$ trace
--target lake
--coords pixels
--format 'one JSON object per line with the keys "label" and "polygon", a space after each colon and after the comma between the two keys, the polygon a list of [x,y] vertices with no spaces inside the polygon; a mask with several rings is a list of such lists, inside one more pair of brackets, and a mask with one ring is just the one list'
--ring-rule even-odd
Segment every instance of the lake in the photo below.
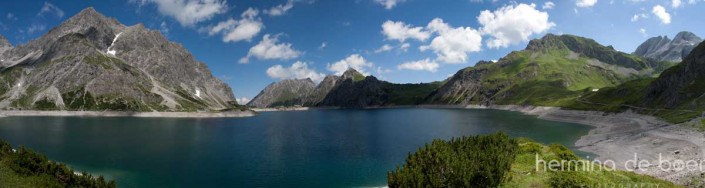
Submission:
{"label": "lake", "polygon": [[255,117],[245,118],[190,119],[174,118],[88,117],[12,117],[0,118],[0,137],[15,146],[22,145],[47,155],[50,159],[66,163],[77,170],[105,176],[117,181],[119,187],[377,187],[386,185],[386,173],[404,162],[406,155],[434,139],[448,139],[461,136],[493,133],[503,131],[514,137],[528,137],[543,143],[559,143],[571,147],[580,136],[587,134],[591,127],[584,125],[543,120],[517,112],[477,109],[445,109],[399,108],[395,109],[347,110],[320,110],[281,112],[264,112]]}

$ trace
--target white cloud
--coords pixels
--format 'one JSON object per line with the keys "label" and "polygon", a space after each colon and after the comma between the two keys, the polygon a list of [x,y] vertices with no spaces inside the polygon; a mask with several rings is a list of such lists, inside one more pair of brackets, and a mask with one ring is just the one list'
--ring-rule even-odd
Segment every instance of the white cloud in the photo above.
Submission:
{"label": "white cloud", "polygon": [[433,61],[428,58],[425,59],[416,61],[405,62],[397,66],[397,69],[402,70],[407,70],[424,71],[435,72],[439,69],[439,64],[434,61]]}
{"label": "white cloud", "polygon": [[270,16],[279,16],[283,15],[294,6],[294,4],[293,0],[288,0],[286,4],[281,4],[273,7],[267,10],[264,10],[264,13]]}
{"label": "white cloud", "polygon": [[225,0],[140,0],[141,4],[150,3],[156,4],[158,10],[161,14],[172,17],[178,21],[183,26],[193,26],[198,23],[204,21],[211,19],[214,15],[227,12],[227,4]]}
{"label": "white cloud", "polygon": [[556,6],[555,5],[553,2],[549,1],[548,1],[544,3],[542,7],[542,9],[547,10],[552,9]]}
{"label": "white cloud", "polygon": [[236,98],[237,103],[241,105],[243,105],[247,104],[250,100],[250,99],[246,97],[241,97],[243,98]]}
{"label": "white cloud", "polygon": [[325,76],[325,74],[316,72],[316,71],[308,67],[308,63],[299,61],[294,63],[289,67],[284,67],[281,65],[277,65],[270,67],[266,70],[267,75],[272,78],[281,79],[302,79],[309,78],[316,83],[320,82]]}
{"label": "white cloud", "polygon": [[329,63],[327,66],[328,70],[335,73],[337,75],[342,75],[347,69],[352,68],[364,75],[369,75],[369,73],[365,69],[374,67],[373,63],[368,61],[358,54],[352,54],[346,58],[336,62],[332,64]]}
{"label": "white cloud", "polygon": [[644,37],[648,37],[648,34],[647,34],[645,29],[644,28],[640,28],[639,33]]}
{"label": "white cloud", "polygon": [[420,50],[424,51],[429,49],[434,51],[438,57],[437,60],[447,63],[465,63],[468,59],[468,53],[480,51],[482,46],[482,37],[480,32],[469,27],[460,27],[454,28],[449,25],[439,18],[436,18],[427,25],[427,29],[438,34],[431,42],[429,45],[421,46]]}
{"label": "white cloud", "polygon": [[391,9],[398,4],[407,1],[405,0],[375,0],[375,2],[383,6],[387,9]]}
{"label": "white cloud", "polygon": [[638,21],[640,19],[648,18],[648,15],[643,13],[639,14],[636,14],[632,16],[631,21],[634,22]]}
{"label": "white cloud", "polygon": [[373,52],[378,53],[389,51],[390,51],[394,48],[391,45],[385,44],[378,49]]}
{"label": "white cloud", "polygon": [[660,5],[657,5],[652,8],[652,12],[655,16],[659,18],[663,24],[670,24],[671,22],[671,17],[669,13],[667,12],[666,11],[664,7]]}
{"label": "white cloud", "polygon": [[388,20],[383,23],[382,28],[382,32],[386,37],[387,40],[397,40],[403,43],[407,39],[414,39],[424,41],[430,37],[430,32],[424,31],[422,27],[415,27],[408,25],[401,21],[397,22],[392,21]]}
{"label": "white cloud", "polygon": [[682,3],[681,0],[672,0],[671,3],[672,8],[677,8],[681,7]]}
{"label": "white cloud", "polygon": [[260,42],[256,45],[249,49],[247,56],[240,59],[239,63],[248,63],[250,57],[255,57],[258,59],[271,60],[275,59],[282,60],[287,60],[297,58],[302,53],[296,50],[291,47],[293,45],[290,43],[278,43],[278,35],[271,37],[267,33]]}
{"label": "white cloud", "polygon": [[261,21],[257,16],[259,12],[255,9],[249,8],[244,12],[242,14],[240,20],[236,20],[232,18],[225,21],[222,21],[208,29],[208,34],[212,36],[213,34],[223,33],[223,42],[236,42],[245,40],[249,41],[259,33],[265,25]]}
{"label": "white cloud", "polygon": [[594,6],[597,2],[597,0],[577,0],[576,2],[576,6],[581,7],[590,7]]}
{"label": "white cloud", "polygon": [[400,45],[399,49],[405,52],[407,51],[410,46],[410,44],[408,43],[404,43]]}
{"label": "white cloud", "polygon": [[491,35],[493,38],[487,42],[487,45],[492,48],[507,47],[512,44],[516,44],[523,41],[528,41],[531,35],[545,32],[555,26],[555,23],[548,21],[549,16],[547,12],[543,12],[536,10],[536,5],[519,4],[517,5],[510,5],[500,8],[493,12],[486,10],[482,11],[477,18],[479,23],[482,25],[481,31],[485,34]]}
{"label": "white cloud", "polygon": [[56,15],[57,17],[62,18],[64,15],[64,11],[56,6],[48,2],[44,2],[44,3],[37,15],[40,16],[46,13],[52,13]]}
{"label": "white cloud", "polygon": [[326,48],[327,46],[327,42],[322,42],[320,46],[319,45],[318,50],[322,50]]}

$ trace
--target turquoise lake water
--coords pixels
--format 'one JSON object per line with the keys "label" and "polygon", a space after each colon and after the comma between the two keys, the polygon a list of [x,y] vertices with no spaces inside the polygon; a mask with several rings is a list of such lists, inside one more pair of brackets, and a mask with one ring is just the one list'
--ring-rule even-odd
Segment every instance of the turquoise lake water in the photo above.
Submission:
{"label": "turquoise lake water", "polygon": [[50,159],[66,163],[78,170],[100,175],[116,180],[119,187],[376,187],[386,185],[386,173],[402,163],[409,152],[413,151],[434,139],[448,139],[459,136],[485,134],[503,131],[514,137],[528,137],[543,143],[559,143],[572,147],[575,141],[590,130],[589,126],[577,124],[547,121],[516,112],[494,110],[401,108],[397,109],[351,110],[318,110],[287,112],[267,112],[248,118],[188,119],[177,118],[81,117],[12,117],[0,118],[0,137],[16,146],[22,145],[47,155]]}

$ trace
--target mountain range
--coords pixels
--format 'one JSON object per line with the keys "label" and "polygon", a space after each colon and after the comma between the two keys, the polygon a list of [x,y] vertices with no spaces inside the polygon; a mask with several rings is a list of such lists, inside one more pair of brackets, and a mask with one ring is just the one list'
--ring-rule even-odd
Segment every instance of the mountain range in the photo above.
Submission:
{"label": "mountain range", "polygon": [[88,8],[48,31],[43,36],[16,47],[11,46],[4,37],[0,37],[0,109],[79,110],[154,111],[195,111],[227,109],[237,104],[231,89],[228,85],[213,76],[204,63],[196,61],[192,54],[181,45],[167,40],[160,32],[147,29],[141,24],[126,27],[115,19],[106,17],[92,8]]}
{"label": "mountain range", "polygon": [[[617,51],[613,47],[602,45],[591,39],[577,36],[548,34],[541,38],[531,40],[524,50],[515,51],[496,61],[480,61],[473,66],[462,69],[446,80],[437,82],[417,84],[395,84],[379,80],[372,76],[364,76],[352,68],[340,76],[330,75],[314,88],[311,80],[298,80],[294,85],[292,81],[286,80],[272,84],[247,105],[258,107],[288,106],[288,101],[296,101],[295,105],[319,107],[330,107],[361,108],[383,106],[434,104],[446,105],[469,104],[491,105],[500,104],[550,106],[584,110],[617,111],[633,110],[642,113],[658,116],[672,122],[683,122],[699,116],[705,109],[705,42],[695,47],[689,48],[690,43],[701,39],[690,32],[680,32],[674,40],[663,44],[655,45],[653,41],[658,37],[649,39],[639,47],[638,53],[629,54]],[[660,46],[658,51],[669,52],[653,56],[642,53],[643,49],[656,49],[645,46]],[[690,52],[683,59],[682,63],[676,62],[672,52]],[[307,92],[302,95],[281,95],[281,93],[291,93],[304,87]]]}

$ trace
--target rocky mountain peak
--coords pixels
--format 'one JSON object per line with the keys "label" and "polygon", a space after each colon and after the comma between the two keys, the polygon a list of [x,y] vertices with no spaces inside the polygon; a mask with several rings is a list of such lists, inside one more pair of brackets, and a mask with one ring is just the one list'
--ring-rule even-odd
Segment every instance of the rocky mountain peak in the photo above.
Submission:
{"label": "rocky mountain peak", "polygon": [[681,31],[674,37],[673,42],[679,42],[683,41],[692,43],[696,44],[703,40],[692,32],[685,31]]}
{"label": "rocky mountain peak", "polygon": [[560,48],[565,48],[565,45],[564,45],[560,35],[556,35],[551,33],[546,34],[546,35],[539,39],[534,39],[530,41],[525,49],[528,50],[540,51],[544,50]]}
{"label": "rocky mountain peak", "polygon": [[309,78],[304,79],[288,79],[273,83],[269,85],[246,105],[261,108],[273,107],[280,106],[287,106],[304,105],[306,97],[313,91],[316,86],[314,82]]}
{"label": "rocky mountain peak", "polygon": [[653,37],[648,39],[637,47],[637,48],[632,54],[659,61],[680,62],[685,56],[689,54],[696,45],[702,41],[702,39],[693,33],[686,31],[682,31],[677,34],[672,40],[667,37],[669,36],[663,36]]}
{"label": "rocky mountain peak", "polygon": [[345,80],[350,79],[357,81],[361,80],[365,78],[365,76],[353,68],[349,68],[341,75],[341,79]]}
{"label": "rocky mountain peak", "polygon": [[[107,17],[99,13],[93,8],[86,8],[54,28],[39,38],[2,53],[2,64],[3,73],[13,75],[0,78],[0,85],[17,85],[19,81],[22,87],[0,87],[0,108],[15,108],[36,109],[36,101],[55,103],[49,109],[90,110],[166,111],[188,111],[220,109],[226,109],[235,104],[235,99],[229,86],[213,76],[204,63],[197,61],[189,51],[180,44],[169,41],[160,32],[146,29],[141,23],[127,28],[115,19]],[[16,101],[23,101],[22,105]]]}

